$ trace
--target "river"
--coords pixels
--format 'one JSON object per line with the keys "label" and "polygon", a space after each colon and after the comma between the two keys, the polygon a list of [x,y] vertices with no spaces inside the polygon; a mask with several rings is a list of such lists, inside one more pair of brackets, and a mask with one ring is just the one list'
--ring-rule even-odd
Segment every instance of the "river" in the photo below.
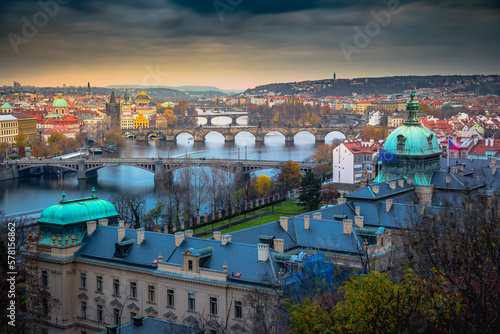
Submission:
{"label": "river", "polygon": [[[72,199],[90,196],[92,187],[95,187],[96,195],[101,198],[107,200],[115,193],[131,192],[140,194],[145,197],[148,209],[153,207],[161,195],[155,188],[152,173],[135,167],[117,166],[99,169],[97,178],[78,181],[75,173],[58,176],[43,176],[21,179],[0,182],[0,209],[8,215],[32,214],[38,213],[45,208],[58,202],[61,198],[62,190],[66,195],[66,199]],[[315,143],[313,134],[303,132],[296,135],[294,143],[285,143],[285,137],[279,133],[267,135],[264,143],[255,143],[253,135],[246,133],[238,134],[234,143],[225,143],[222,135],[215,133],[208,134],[205,143],[195,143],[191,135],[187,134],[180,134],[176,143],[152,140],[148,142],[141,142],[128,139],[118,154],[110,154],[109,157],[178,157],[207,158],[238,159],[238,153],[240,159],[259,160],[279,160],[310,161],[312,155],[319,144]],[[338,138],[345,138],[341,133],[335,132],[329,134],[326,139],[327,144]],[[269,170],[262,173],[272,175],[273,171]]]}

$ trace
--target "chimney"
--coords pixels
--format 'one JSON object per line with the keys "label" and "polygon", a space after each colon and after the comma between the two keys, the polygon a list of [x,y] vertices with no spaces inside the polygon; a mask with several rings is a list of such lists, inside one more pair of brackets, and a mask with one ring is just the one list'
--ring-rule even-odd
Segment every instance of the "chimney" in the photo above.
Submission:
{"label": "chimney", "polygon": [[392,181],[388,183],[390,184],[389,185],[392,190],[396,189],[396,181]]}
{"label": "chimney", "polygon": [[87,235],[93,235],[91,234],[95,231],[96,227],[96,221],[88,221],[87,224]]}
{"label": "chimney", "polygon": [[284,231],[288,231],[288,217],[280,217],[280,225],[283,229]]}
{"label": "chimney", "polygon": [[134,326],[139,327],[143,326],[143,317],[139,316],[134,316],[133,318],[133,322]]}
{"label": "chimney", "polygon": [[99,225],[104,226],[108,226],[108,219],[99,219],[98,222]]}
{"label": "chimney", "polygon": [[412,184],[412,180],[408,178],[409,179],[406,179],[408,185],[411,185]]}
{"label": "chimney", "polygon": [[426,205],[426,203],[424,202],[420,202],[420,215],[423,215],[425,211]]}
{"label": "chimney", "polygon": [[354,216],[355,220],[354,221],[356,226],[360,228],[363,228],[364,224],[364,216]]}
{"label": "chimney", "polygon": [[119,221],[120,225],[117,227],[118,235],[118,242],[120,242],[124,239],[125,235],[125,232],[126,228],[123,224],[123,221]]}
{"label": "chimney", "polygon": [[496,164],[496,158],[494,157],[491,158],[491,163],[494,164]]}
{"label": "chimney", "polygon": [[117,334],[117,326],[115,325],[110,325],[106,326],[106,328],[107,334]]}
{"label": "chimney", "polygon": [[305,216],[304,217],[304,230],[309,230],[310,224],[310,217],[311,216],[307,215]]}
{"label": "chimney", "polygon": [[374,194],[378,194],[379,192],[379,186],[372,186],[372,190]]}
{"label": "chimney", "polygon": [[280,253],[284,253],[284,239],[274,239],[273,242],[273,246],[274,250]]}
{"label": "chimney", "polygon": [[403,188],[404,186],[404,179],[399,179],[398,182],[399,187]]}
{"label": "chimney", "polygon": [[317,213],[313,213],[313,219],[316,219],[321,220],[322,218],[322,213],[320,212],[315,212]]}
{"label": "chimney", "polygon": [[137,244],[140,245],[141,245],[141,244],[144,240],[144,235],[145,229],[143,228],[138,228],[140,229],[136,229],[137,237]]}
{"label": "chimney", "polygon": [[451,167],[450,169],[451,173],[455,173],[454,174],[458,173],[458,168],[456,167]]}
{"label": "chimney", "polygon": [[193,235],[193,230],[189,229],[187,230],[185,230],[185,237],[192,237]]}
{"label": "chimney", "polygon": [[221,240],[221,231],[215,231],[213,234],[214,239],[217,240]]}
{"label": "chimney", "polygon": [[392,208],[393,200],[394,199],[387,199],[386,202],[386,212],[390,212],[391,206]]}
{"label": "chimney", "polygon": [[337,201],[338,205],[343,204],[347,203],[346,202],[346,198],[341,197],[340,199],[339,197]]}
{"label": "chimney", "polygon": [[495,175],[497,167],[496,165],[492,167],[492,175]]}
{"label": "chimney", "polygon": [[231,242],[232,236],[230,235],[223,235],[221,238],[221,245],[224,246],[229,242]]}
{"label": "chimney", "polygon": [[464,165],[460,165],[459,168],[460,171],[464,171]]}
{"label": "chimney", "polygon": [[183,233],[185,232],[177,232],[173,235],[175,235],[175,246],[178,247],[180,246],[184,239],[185,234]]}
{"label": "chimney", "polygon": [[343,233],[346,234],[352,234],[352,220],[348,220],[346,219],[344,220],[343,221]]}
{"label": "chimney", "polygon": [[356,206],[355,208],[355,212],[357,216],[360,216],[360,212],[361,208],[360,206]]}
{"label": "chimney", "polygon": [[446,178],[446,184],[450,184],[451,182],[451,178],[452,177],[448,176]]}
{"label": "chimney", "polygon": [[258,243],[257,245],[258,249],[258,261],[261,262],[265,262],[268,260],[269,254],[269,245],[267,244]]}

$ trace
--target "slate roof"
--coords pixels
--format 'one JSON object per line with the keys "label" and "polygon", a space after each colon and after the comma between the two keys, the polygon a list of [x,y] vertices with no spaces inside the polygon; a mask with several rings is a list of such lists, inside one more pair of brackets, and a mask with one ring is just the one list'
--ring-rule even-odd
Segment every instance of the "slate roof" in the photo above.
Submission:
{"label": "slate roof", "polygon": [[[397,195],[409,192],[416,188],[412,185],[408,184],[404,178],[399,178],[390,181],[374,183],[353,192],[345,196],[348,199],[364,199],[375,200]],[[396,183],[396,188],[391,190],[389,183],[394,180]],[[397,181],[401,179],[404,180],[403,187],[400,187]],[[374,185],[379,187],[378,193],[375,193],[373,190]]]}
{"label": "slate roof", "polygon": [[230,242],[223,246],[220,241],[190,237],[186,237],[179,247],[175,247],[175,235],[144,231],[144,239],[140,245],[137,244],[137,230],[125,229],[125,238],[121,241],[135,240],[123,258],[114,256],[115,252],[115,245],[118,241],[117,227],[98,225],[91,236],[84,236],[83,245],[75,254],[77,258],[110,262],[120,265],[137,267],[157,272],[157,265],[152,262],[158,259],[158,254],[162,253],[164,262],[181,266],[183,262],[183,253],[190,248],[197,249],[202,249],[209,246],[213,247],[213,253],[209,258],[200,268],[222,272],[224,263],[226,263],[229,276],[233,273],[241,272],[240,278],[229,277],[243,284],[260,284],[265,273],[273,274],[273,260],[258,262],[257,244],[243,244],[235,242]]}

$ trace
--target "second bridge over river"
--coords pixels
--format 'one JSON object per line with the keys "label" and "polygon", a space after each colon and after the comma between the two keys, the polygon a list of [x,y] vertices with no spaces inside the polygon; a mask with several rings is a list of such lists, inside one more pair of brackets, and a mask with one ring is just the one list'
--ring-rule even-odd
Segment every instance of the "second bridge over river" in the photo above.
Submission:
{"label": "second bridge over river", "polygon": [[242,132],[251,133],[255,138],[255,143],[264,143],[265,136],[272,132],[283,134],[286,143],[293,143],[296,135],[303,132],[310,133],[314,136],[316,142],[324,142],[327,135],[333,132],[339,132],[347,137],[347,134],[355,134],[357,131],[353,129],[341,127],[317,127],[313,128],[305,127],[196,127],[192,128],[145,129],[131,129],[123,130],[124,136],[133,136],[140,140],[146,140],[150,137],[154,137],[171,141],[176,141],[178,136],[183,133],[187,133],[193,136],[195,142],[204,142],[207,135],[213,132],[220,133],[224,138],[224,142],[234,142],[237,135]]}
{"label": "second bridge over river", "polygon": [[[72,171],[78,173],[78,179],[85,179],[91,177],[96,177],[98,169],[110,166],[130,166],[143,169],[153,173],[156,181],[162,178],[177,169],[187,167],[213,167],[225,170],[234,174],[237,181],[241,181],[247,179],[250,172],[259,170],[268,169],[280,168],[285,161],[236,160],[220,159],[184,159],[162,158],[100,158],[87,160],[78,158],[70,159],[41,159],[43,160],[34,159],[12,162],[10,164],[14,178],[23,177],[35,173],[44,167],[57,167],[63,170]],[[298,162],[300,169],[304,172],[312,170],[315,164],[312,162]]]}

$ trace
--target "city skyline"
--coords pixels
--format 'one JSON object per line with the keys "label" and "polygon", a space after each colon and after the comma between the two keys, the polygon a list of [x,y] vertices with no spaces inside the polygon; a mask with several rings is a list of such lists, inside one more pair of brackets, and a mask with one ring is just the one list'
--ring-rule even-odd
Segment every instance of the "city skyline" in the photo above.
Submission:
{"label": "city skyline", "polygon": [[83,87],[89,80],[92,86],[103,86],[120,84],[154,86],[206,85],[226,89],[244,89],[275,82],[290,82],[331,78],[336,71],[337,78],[370,77],[400,75],[496,74],[500,72],[497,55],[500,51],[497,34],[500,28],[500,5],[493,1],[466,2],[390,1],[365,2],[321,1],[275,1],[270,4],[263,1],[224,1],[206,2],[171,0],[151,1],[146,4],[133,0],[112,4],[101,1],[37,1],[0,2],[1,33],[4,37],[0,43],[0,69],[2,86],[17,81],[23,85],[50,86],[74,85]]}

